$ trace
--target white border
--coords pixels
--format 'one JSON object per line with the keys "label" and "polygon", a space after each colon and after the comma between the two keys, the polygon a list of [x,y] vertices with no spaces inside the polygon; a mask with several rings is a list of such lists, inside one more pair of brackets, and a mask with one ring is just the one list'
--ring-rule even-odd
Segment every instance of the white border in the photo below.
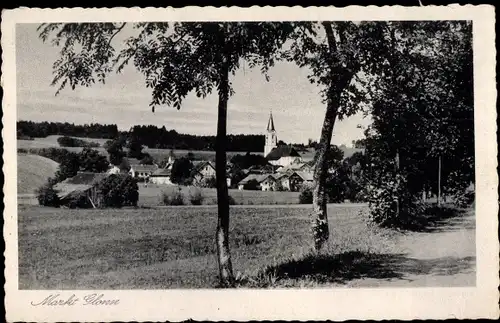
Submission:
{"label": "white border", "polygon": [[[7,321],[147,321],[166,320],[175,321],[187,319],[202,320],[304,320],[391,319],[498,318],[498,265],[499,249],[497,235],[498,222],[496,118],[495,47],[494,10],[492,6],[469,6],[427,7],[365,7],[353,6],[345,8],[258,7],[242,8],[187,7],[181,9],[133,8],[95,9],[17,9],[2,12],[2,47],[3,51],[2,84],[4,89],[3,112],[3,124],[5,192],[4,230],[6,266],[5,303]],[[146,21],[161,21],[170,20],[184,21],[239,20],[473,20],[476,166],[477,268],[477,286],[473,288],[405,288],[290,290],[229,290],[103,291],[108,298],[120,298],[120,305],[91,308],[87,306],[59,307],[55,308],[30,306],[29,302],[47,297],[47,291],[18,291],[17,224],[16,134],[16,108],[15,24],[49,22]],[[61,295],[86,294],[90,292],[62,291]]]}

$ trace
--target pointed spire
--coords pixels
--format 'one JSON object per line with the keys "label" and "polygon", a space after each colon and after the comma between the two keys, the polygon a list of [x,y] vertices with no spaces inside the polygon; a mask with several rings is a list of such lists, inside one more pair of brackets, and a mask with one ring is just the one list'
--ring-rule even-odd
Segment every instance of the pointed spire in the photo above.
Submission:
{"label": "pointed spire", "polygon": [[274,123],[272,115],[272,110],[270,113],[270,116],[267,127],[267,131],[275,131]]}

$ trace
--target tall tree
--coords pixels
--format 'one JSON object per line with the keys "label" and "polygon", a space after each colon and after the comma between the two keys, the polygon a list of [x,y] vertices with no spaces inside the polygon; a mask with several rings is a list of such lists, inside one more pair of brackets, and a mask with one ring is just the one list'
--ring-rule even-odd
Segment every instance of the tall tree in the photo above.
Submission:
{"label": "tall tree", "polygon": [[323,100],[326,105],[326,110],[319,141],[316,148],[315,165],[313,180],[313,216],[312,221],[313,237],[316,250],[320,249],[329,237],[329,230],[327,216],[327,197],[325,193],[325,186],[328,173],[327,158],[335,123],[337,118],[353,115],[363,107],[361,103],[363,98],[359,89],[360,85],[353,82],[353,78],[360,72],[362,66],[366,69],[373,69],[377,62],[370,62],[370,58],[377,56],[377,43],[381,41],[380,25],[368,22],[357,23],[351,22],[336,22],[324,21],[319,23],[309,22],[300,22],[295,24],[296,28],[293,37],[294,42],[286,55],[287,60],[296,62],[298,66],[310,68],[311,73],[307,76],[312,84],[318,84]]}
{"label": "tall tree", "polygon": [[56,45],[62,44],[59,58],[54,65],[55,76],[52,84],[59,85],[59,91],[68,84],[73,88],[78,85],[89,86],[97,80],[104,83],[105,76],[115,68],[120,72],[130,60],[146,79],[146,87],[153,89],[151,104],[153,112],[156,106],[166,104],[179,109],[184,98],[192,91],[199,97],[206,97],[215,87],[219,98],[217,108],[218,114],[216,144],[216,171],[218,210],[218,219],[216,235],[220,282],[222,287],[235,285],[229,249],[229,203],[226,176],[226,153],[227,145],[226,134],[227,104],[230,96],[233,92],[229,78],[238,68],[242,60],[247,60],[252,68],[258,64],[264,74],[274,62],[274,55],[286,40],[291,29],[288,24],[268,22],[243,23],[235,22],[184,22],[182,23],[138,23],[133,26],[140,33],[127,39],[118,54],[113,46],[113,38],[126,27],[126,23],[50,24],[40,26],[41,38],[46,41],[52,35]]}

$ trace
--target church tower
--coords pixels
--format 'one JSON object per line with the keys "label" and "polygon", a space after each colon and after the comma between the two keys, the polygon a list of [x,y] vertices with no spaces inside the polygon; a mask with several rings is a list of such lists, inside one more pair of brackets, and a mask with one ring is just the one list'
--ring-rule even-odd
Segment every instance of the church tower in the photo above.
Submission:
{"label": "church tower", "polygon": [[264,157],[265,157],[270,153],[273,148],[277,147],[277,139],[272,113],[271,111],[267,127],[267,131],[265,137]]}

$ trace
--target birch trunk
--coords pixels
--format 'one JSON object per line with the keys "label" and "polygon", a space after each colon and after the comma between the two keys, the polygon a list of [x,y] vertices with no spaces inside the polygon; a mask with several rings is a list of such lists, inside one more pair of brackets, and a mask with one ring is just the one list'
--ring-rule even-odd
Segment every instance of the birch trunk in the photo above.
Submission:
{"label": "birch trunk", "polygon": [[227,116],[227,107],[229,92],[228,76],[229,78],[228,58],[226,53],[224,53],[223,62],[219,77],[220,77],[218,111],[218,116],[216,142],[216,178],[218,211],[218,217],[216,233],[216,241],[220,283],[221,287],[230,287],[234,286],[234,278],[230,254],[229,239],[229,206],[228,189],[226,179],[226,148]]}

